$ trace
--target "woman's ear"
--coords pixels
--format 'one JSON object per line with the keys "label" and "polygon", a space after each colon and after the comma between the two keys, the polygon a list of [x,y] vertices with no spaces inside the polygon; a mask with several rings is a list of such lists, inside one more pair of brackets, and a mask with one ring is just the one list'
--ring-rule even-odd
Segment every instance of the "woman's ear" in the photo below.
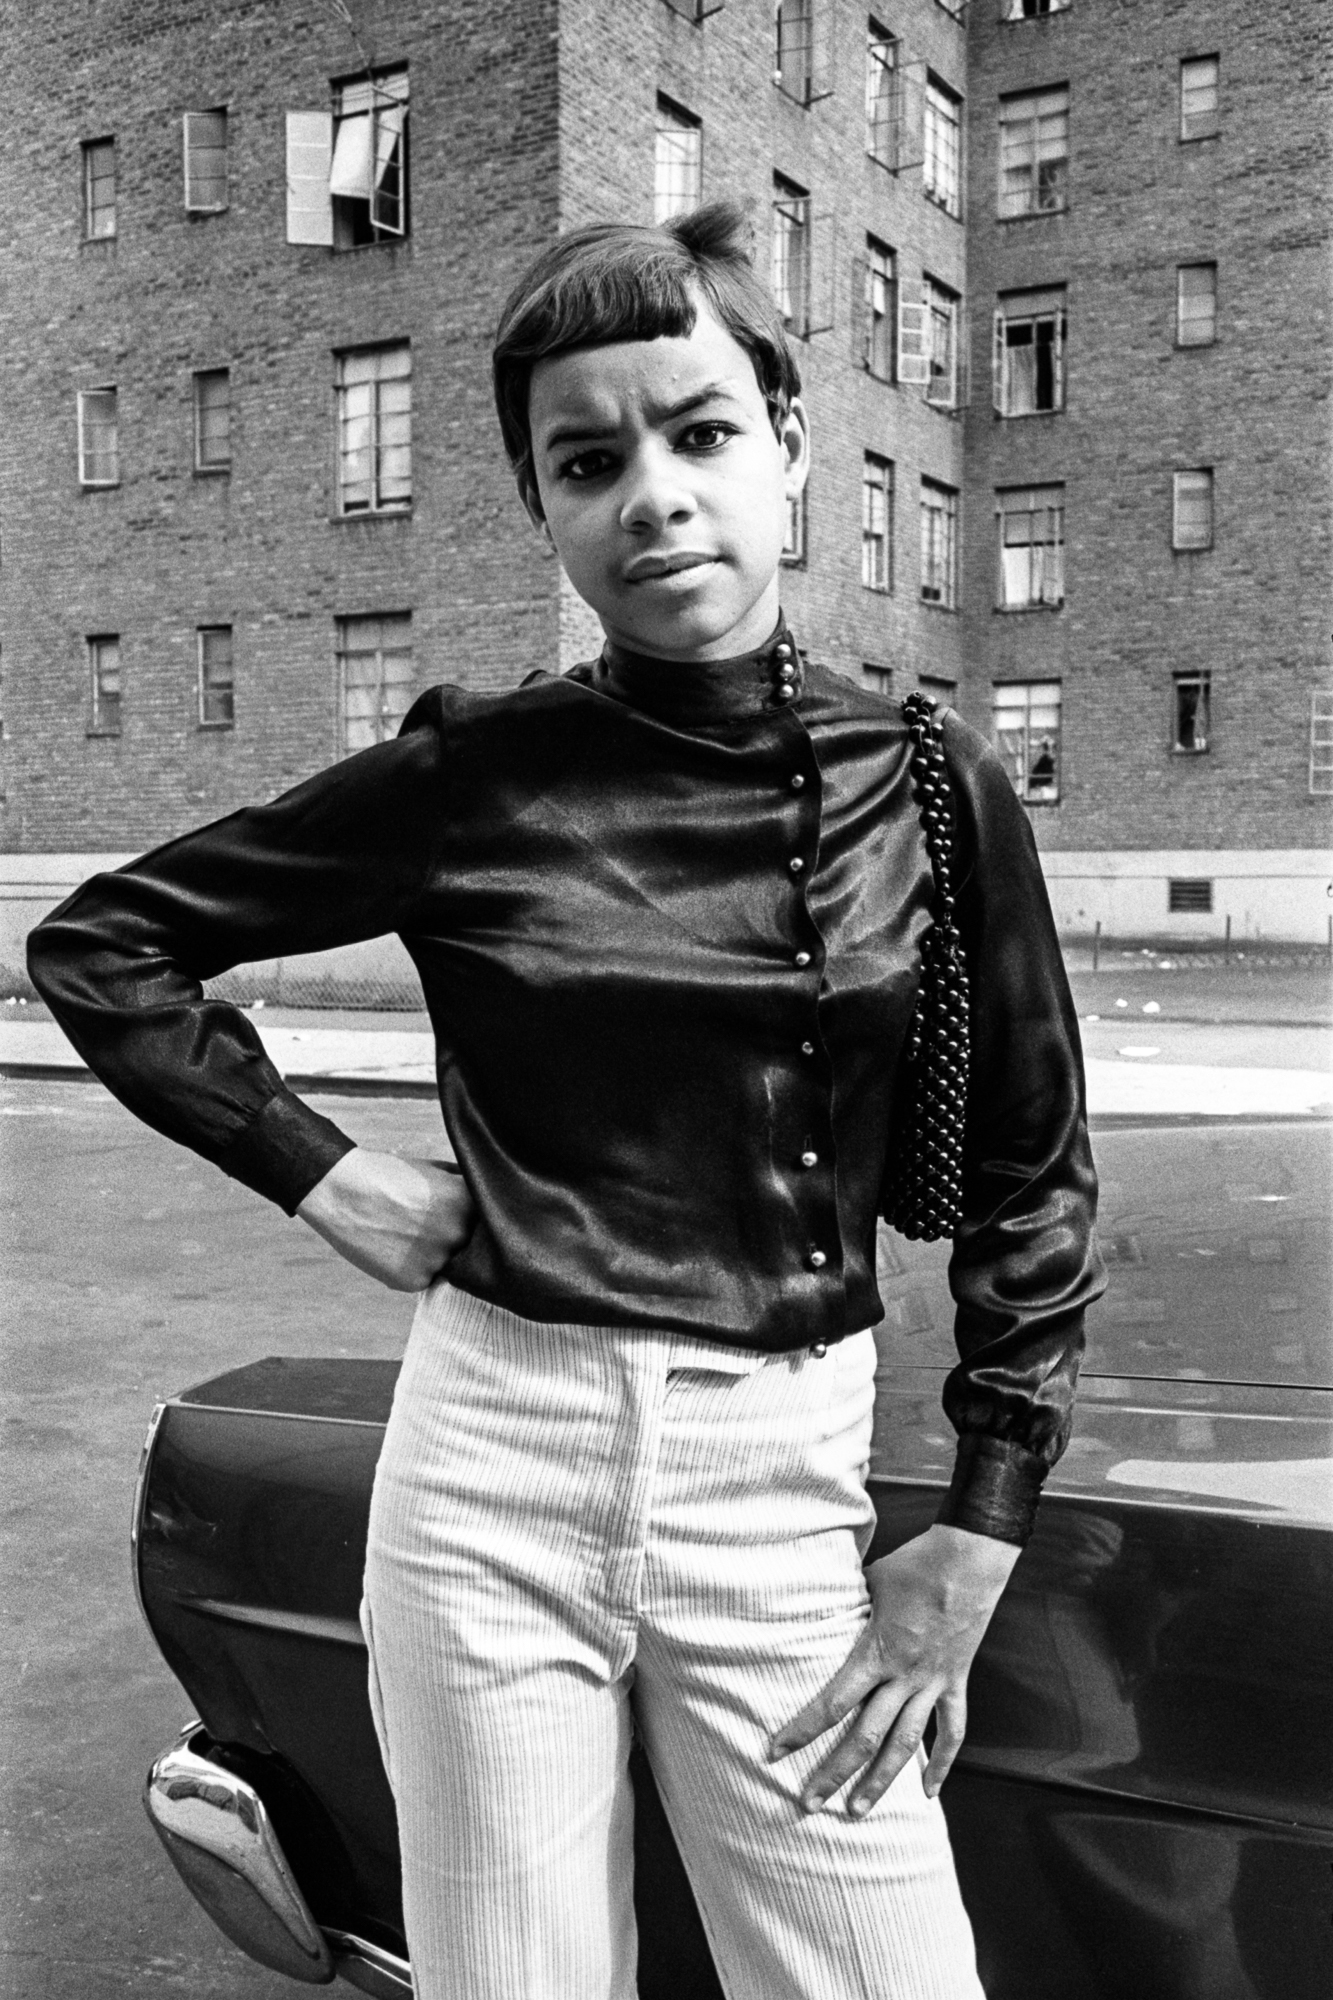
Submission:
{"label": "woman's ear", "polygon": [[528,478],[519,478],[519,492],[522,503],[531,523],[547,546],[554,550],[554,541],[535,486]]}
{"label": "woman's ear", "polygon": [[810,435],[808,415],[801,400],[797,397],[792,402],[785,416],[778,434],[784,460],[784,487],[788,498],[795,498],[803,489],[807,481],[810,465]]}

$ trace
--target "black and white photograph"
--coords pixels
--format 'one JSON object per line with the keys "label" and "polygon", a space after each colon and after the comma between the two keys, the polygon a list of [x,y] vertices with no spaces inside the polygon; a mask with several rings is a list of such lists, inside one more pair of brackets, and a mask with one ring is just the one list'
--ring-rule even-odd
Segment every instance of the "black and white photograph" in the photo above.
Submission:
{"label": "black and white photograph", "polygon": [[1333,7],[1313,0],[0,0],[0,1598],[0,2000],[279,2000],[311,1986],[417,2000],[1328,2000],[1333,1984]]}

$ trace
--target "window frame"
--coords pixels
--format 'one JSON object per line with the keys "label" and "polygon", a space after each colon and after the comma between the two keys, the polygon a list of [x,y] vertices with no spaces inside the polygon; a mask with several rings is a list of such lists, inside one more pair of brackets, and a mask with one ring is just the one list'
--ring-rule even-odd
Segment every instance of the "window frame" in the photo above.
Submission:
{"label": "window frame", "polygon": [[[89,698],[88,720],[85,733],[89,737],[120,737],[123,733],[123,710],[124,692],[121,635],[117,633],[88,634],[85,642],[87,651]],[[119,684],[110,694],[102,687],[103,653],[107,648],[114,648],[114,674]]]}
{"label": "window frame", "polygon": [[[234,628],[229,623],[196,627],[196,659],[197,727],[209,730],[233,730],[235,725]],[[226,680],[209,683],[208,641],[216,638],[226,634],[226,665],[228,672]],[[225,698],[225,714],[211,715],[207,712],[210,693],[222,693]]]}
{"label": "window frame", "polygon": [[[865,241],[863,291],[864,333],[862,347],[862,366],[873,379],[890,384],[897,383],[899,334],[897,257],[894,248],[868,233]],[[882,286],[884,311],[876,313],[876,285]],[[877,360],[887,364],[877,367]]]}
{"label": "window frame", "polygon": [[[654,219],[657,226],[698,206],[702,202],[703,172],[702,148],[703,142],[703,121],[663,92],[658,92],[655,100],[654,201]],[[687,163],[691,177],[691,191],[687,199],[682,200],[663,189],[663,176],[671,172],[672,162],[663,159],[663,137],[671,133],[691,136],[693,140],[692,157]],[[664,123],[664,117],[675,123]]]}
{"label": "window frame", "polygon": [[[960,494],[959,489],[923,473],[921,477],[920,507],[921,519],[920,599],[922,603],[941,611],[956,612],[959,608],[959,560]],[[943,524],[943,566],[937,560],[937,550],[932,546],[936,531],[929,525],[932,521]],[[940,576],[942,566],[942,585],[932,594],[927,578]],[[927,503],[927,493],[939,496],[941,504]]]}
{"label": "window frame", "polygon": [[[331,80],[331,123],[328,190],[331,212],[331,248],[340,253],[407,241],[411,233],[410,200],[410,65],[401,63],[381,65]],[[365,193],[334,188],[341,129],[353,119],[368,118],[366,161],[368,187]],[[386,177],[396,148],[398,160],[398,187],[395,195],[382,195],[381,182]],[[391,199],[397,203],[397,224],[385,220],[378,205]],[[381,169],[381,128],[389,132],[391,141]],[[359,235],[359,209],[364,202],[369,236]]]}
{"label": "window frame", "polygon": [[[877,18],[870,16],[867,20],[865,91],[866,154],[872,161],[889,171],[897,171],[898,128],[901,111],[899,94],[901,87],[900,67],[901,43]],[[880,55],[881,51],[887,51],[887,59]]]}
{"label": "window frame", "polygon": [[[894,595],[894,526],[895,462],[883,453],[865,450],[863,454],[862,482],[861,587],[877,595]],[[875,524],[875,495],[879,500],[882,519],[879,528]]]}
{"label": "window frame", "polygon": [[[999,294],[993,318],[992,361],[992,404],[996,414],[1007,421],[1063,414],[1066,407],[1066,351],[1068,335],[1067,289],[1063,284]],[[1022,409],[1011,407],[1016,372],[1009,358],[1018,351],[1019,344],[1007,340],[1009,327],[1031,326],[1033,407]],[[1038,328],[1049,322],[1052,326],[1050,367],[1052,384],[1052,403],[1044,406],[1035,400],[1040,379]],[[1048,300],[1052,303],[1013,311],[1013,305],[1023,300]]]}
{"label": "window frame", "polygon": [[[1189,758],[1208,754],[1212,740],[1211,709],[1212,677],[1211,668],[1181,669],[1172,672],[1172,698],[1170,748],[1173,757]],[[1197,698],[1191,715],[1187,716],[1183,696],[1191,689],[1196,691]],[[1183,740],[1191,729],[1197,740],[1192,741]],[[1197,726],[1202,718],[1202,730]]]}
{"label": "window frame", "polygon": [[1311,689],[1309,755],[1308,795],[1314,797],[1333,796],[1333,689]]}
{"label": "window frame", "polygon": [[[396,340],[335,350],[335,519],[342,520],[376,519],[411,515],[414,504],[412,449],[412,341]],[[391,450],[407,451],[406,497],[382,498],[382,456]],[[370,357],[380,358],[401,353],[408,359],[405,372],[393,375],[374,374],[349,382],[343,378],[348,366]],[[388,383],[407,382],[406,410],[383,410],[381,390]],[[370,410],[363,414],[347,412],[347,392],[369,386],[372,391]],[[406,416],[406,439],[384,445],[381,434],[386,417],[394,419]],[[346,478],[347,460],[368,452],[371,469],[365,482]],[[369,420],[369,442],[362,446],[348,447],[345,436],[353,423]],[[371,496],[363,506],[347,504],[348,487],[365,484]]]}
{"label": "window frame", "polygon": [[[1216,510],[1215,470],[1211,467],[1176,468],[1172,475],[1172,521],[1171,544],[1174,553],[1198,553],[1210,550],[1215,546]],[[1200,529],[1198,536],[1190,536],[1184,522],[1189,480],[1202,482],[1193,489],[1195,493],[1206,495],[1207,505],[1206,531]]]}
{"label": "window frame", "polygon": [[[335,619],[335,652],[337,675],[337,737],[339,758],[357,754],[362,750],[390,740],[396,730],[386,732],[386,724],[399,709],[386,706],[385,690],[392,685],[406,686],[409,692],[399,718],[398,727],[415,699],[416,675],[413,616],[410,609],[405,611],[352,614]],[[378,688],[380,698],[376,717],[377,733],[373,733],[369,744],[348,744],[349,724],[367,719],[349,717],[347,663],[353,657],[370,657],[372,651],[379,664]],[[407,654],[412,663],[412,673],[405,681],[398,683],[386,681],[383,670],[384,659],[392,653],[400,658],[402,649],[386,647],[383,642],[383,627],[391,621],[407,636]],[[365,627],[372,623],[381,627],[380,642],[375,648],[350,650],[347,643],[354,627]]]}
{"label": "window frame", "polygon": [[[813,222],[810,191],[777,172],[773,177],[771,260],[771,291],[786,328],[795,338],[809,338],[813,311]],[[792,272],[799,278],[799,294],[792,288]],[[796,258],[790,255],[792,244],[798,246]]]}
{"label": "window frame", "polygon": [[[192,372],[192,407],[194,438],[194,473],[207,477],[229,476],[232,468],[231,433],[231,369],[229,365],[215,368],[196,370]],[[205,415],[208,408],[202,392],[203,383],[220,380],[226,383],[225,413],[226,455],[209,459],[204,455]]]}
{"label": "window frame", "polygon": [[[923,98],[923,138],[922,191],[928,201],[956,220],[963,220],[963,144],[965,97],[932,71],[928,69]],[[932,143],[932,126],[954,133],[952,147]],[[951,172],[952,186],[942,185],[935,175],[941,161]],[[941,106],[944,114],[941,126]],[[948,114],[952,106],[952,119]]]}
{"label": "window frame", "polygon": [[[230,127],[228,108],[224,105],[201,111],[191,111],[183,114],[182,131],[184,206],[187,213],[201,215],[224,214],[229,207],[229,149]],[[206,147],[196,146],[193,151],[220,153],[222,161],[221,176],[222,199],[209,201],[192,198],[192,123],[211,120],[221,120],[222,140],[220,146]]]}
{"label": "window frame", "polygon": [[[995,489],[995,511],[997,527],[997,569],[995,610],[1008,615],[1062,610],[1065,602],[1065,483],[1049,481],[1039,485]],[[1004,553],[1011,548],[1027,549],[1028,588],[1025,598],[1008,598],[1008,569]],[[1007,522],[1025,517],[1030,528],[1027,542],[1009,542]],[[1047,526],[1054,529],[1054,538],[1037,539],[1035,529],[1038,516],[1044,514]],[[1039,550],[1056,552],[1052,557],[1039,558],[1034,552]],[[1026,507],[1004,504],[1025,497]],[[1058,500],[1038,501],[1041,495],[1059,495]],[[1052,578],[1049,590],[1044,572],[1049,568]],[[1034,580],[1041,579],[1037,594],[1033,594]]]}
{"label": "window frame", "polygon": [[[998,101],[997,193],[996,219],[1007,223],[1069,212],[1071,89],[1067,82],[1000,94]],[[1043,160],[1041,100],[1050,101],[1047,119],[1059,115],[1064,118],[1063,153]],[[1041,166],[1062,166],[1062,174],[1049,184],[1058,191],[1059,199],[1042,200]],[[1021,161],[1007,136],[1023,126],[1027,133]],[[1006,176],[1022,169],[1029,175],[1024,189],[1006,187]],[[1007,115],[1022,105],[1032,107],[1025,118]],[[1027,198],[1017,205],[1024,191]]]}
{"label": "window frame", "polygon": [[1031,11],[1027,11],[1026,0],[1000,0],[999,17],[1002,23],[1019,25],[1027,21],[1046,18],[1070,10],[1071,0],[1037,0]]}
{"label": "window frame", "polygon": [[[823,53],[823,67],[827,70],[828,46],[832,28],[830,16],[831,0],[773,0],[772,82],[776,89],[804,110],[831,94],[831,79],[821,73],[821,46]],[[804,31],[801,35],[788,37],[783,30],[789,25]],[[789,48],[790,59],[784,59]]]}
{"label": "window frame", "polygon": [[[81,142],[82,213],[83,217],[82,241],[90,243],[114,241],[118,233],[117,196],[118,172],[117,142],[114,135],[106,135]],[[111,167],[110,173],[98,176],[93,171],[94,158],[100,152],[109,153]],[[110,181],[111,195],[109,203],[95,204],[94,194],[99,182]],[[97,213],[109,214],[110,227],[94,228],[94,222]]]}
{"label": "window frame", "polygon": [[[993,681],[991,689],[991,742],[1004,767],[1016,795],[1025,806],[1058,806],[1062,799],[1063,736],[1063,682],[1058,676],[1017,681]],[[1034,790],[1034,736],[1044,726],[1031,720],[1036,709],[1055,710],[1053,729],[1053,772],[1049,785]],[[1014,724],[1002,730],[1000,715],[1020,713],[1018,704],[1000,698],[1022,690],[1022,759],[1015,758],[1013,746],[1002,743],[1001,736],[1017,734]],[[1020,761],[1022,773],[1021,783],[1014,765]]]}
{"label": "window frame", "polygon": [[[954,414],[963,407],[963,365],[964,357],[963,296],[925,271],[922,280],[928,373],[925,385],[925,401],[933,408]],[[947,326],[949,367],[937,369],[937,333],[940,325]],[[937,380],[945,384],[943,394],[934,393]]]}
{"label": "window frame", "polygon": [[[1177,265],[1175,346],[1179,349],[1192,349],[1214,346],[1217,341],[1217,318],[1218,296],[1217,287],[1218,265],[1216,259],[1191,261]],[[1212,281],[1210,291],[1193,295],[1211,300],[1211,312],[1207,317],[1208,332],[1202,337],[1186,337],[1187,316],[1184,311],[1186,299],[1185,283],[1186,273],[1210,272]]]}
{"label": "window frame", "polygon": [[[1178,140],[1182,145],[1220,137],[1220,54],[1215,52],[1209,55],[1180,58],[1178,77]],[[1187,112],[1187,97],[1190,87],[1187,83],[1186,71],[1203,68],[1208,65],[1212,67],[1211,87],[1213,96],[1212,107],[1201,112]]]}
{"label": "window frame", "polygon": [[888,701],[893,699],[895,674],[893,666],[874,661],[863,660],[861,662],[861,684]]}
{"label": "window frame", "polygon": [[786,497],[786,530],[779,558],[780,565],[789,568],[804,568],[807,560],[808,514],[808,481],[796,495]]}
{"label": "window frame", "polygon": [[[77,391],[76,409],[77,421],[78,485],[84,491],[111,490],[121,485],[119,451],[119,409],[117,384],[104,384]],[[90,476],[87,469],[90,460],[94,455],[89,448],[89,434],[91,427],[88,422],[87,403],[95,397],[110,397],[112,401],[112,421],[109,427],[112,443],[109,455],[114,469],[110,477],[98,478]]]}

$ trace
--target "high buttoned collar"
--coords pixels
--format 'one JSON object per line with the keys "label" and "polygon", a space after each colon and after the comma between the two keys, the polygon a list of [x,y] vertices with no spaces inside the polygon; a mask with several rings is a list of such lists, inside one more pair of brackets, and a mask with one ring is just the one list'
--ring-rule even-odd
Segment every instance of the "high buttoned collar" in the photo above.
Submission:
{"label": "high buttoned collar", "polygon": [[803,666],[785,619],[781,619],[766,645],[736,657],[704,662],[680,662],[627,650],[608,641],[593,669],[591,687],[676,728],[707,727],[770,714],[785,708],[799,695],[803,684]]}

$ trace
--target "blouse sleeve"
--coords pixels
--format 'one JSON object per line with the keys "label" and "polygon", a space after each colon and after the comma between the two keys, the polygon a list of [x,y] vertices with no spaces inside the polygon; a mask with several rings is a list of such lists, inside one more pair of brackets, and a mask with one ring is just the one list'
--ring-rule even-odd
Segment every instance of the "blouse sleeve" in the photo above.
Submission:
{"label": "blouse sleeve", "polygon": [[250,1022],[235,1006],[204,996],[202,982],[241,962],[334,948],[408,927],[431,864],[441,814],[440,733],[426,724],[424,701],[396,740],[350,757],[266,805],[245,809],[157,849],[125,867],[90,879],[36,927],[29,939],[30,976],[77,1051],[109,1089],[137,1116],[291,1212],[354,1142],[287,1089]]}
{"label": "blouse sleeve", "polygon": [[963,1210],[949,1268],[960,1360],[945,1382],[944,1408],[959,1437],[955,1470],[940,1520],[1021,1545],[1030,1532],[1043,1481],[1067,1444],[1086,1310],[1106,1287],[1095,1239],[1096,1180],[1087,1134],[1084,1077],[1077,1021],[1030,824],[997,757],[976,733],[949,714],[943,741],[954,789],[956,818],[956,916],[970,975],[972,1049],[964,1147]]}

